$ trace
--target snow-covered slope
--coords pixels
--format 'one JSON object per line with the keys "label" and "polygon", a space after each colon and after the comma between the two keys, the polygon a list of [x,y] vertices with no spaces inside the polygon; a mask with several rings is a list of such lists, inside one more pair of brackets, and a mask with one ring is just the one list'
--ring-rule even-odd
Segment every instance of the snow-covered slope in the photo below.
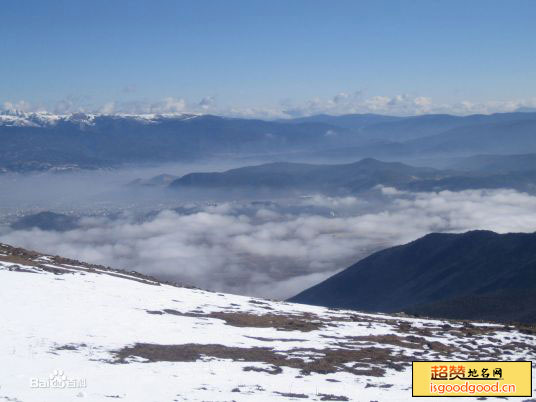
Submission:
{"label": "snow-covered slope", "polygon": [[534,329],[490,324],[418,319],[409,317],[366,314],[236,296],[165,284],[144,276],[0,245],[0,401],[152,401],[228,401],[311,400],[402,401],[411,399],[411,361],[439,359],[452,360],[509,360],[520,359],[536,361],[536,333]]}

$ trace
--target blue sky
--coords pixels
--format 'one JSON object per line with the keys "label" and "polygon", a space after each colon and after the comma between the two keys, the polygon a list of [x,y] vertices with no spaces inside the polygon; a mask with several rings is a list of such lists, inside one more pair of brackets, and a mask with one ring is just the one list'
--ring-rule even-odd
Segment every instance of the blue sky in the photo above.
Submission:
{"label": "blue sky", "polygon": [[191,111],[264,116],[287,114],[366,112],[405,114],[449,111],[455,113],[508,110],[521,106],[536,106],[536,0],[494,0],[318,1],[231,1],[144,1],[18,0],[3,3],[0,15],[0,104],[7,108],[60,111],[89,110],[114,111]]}

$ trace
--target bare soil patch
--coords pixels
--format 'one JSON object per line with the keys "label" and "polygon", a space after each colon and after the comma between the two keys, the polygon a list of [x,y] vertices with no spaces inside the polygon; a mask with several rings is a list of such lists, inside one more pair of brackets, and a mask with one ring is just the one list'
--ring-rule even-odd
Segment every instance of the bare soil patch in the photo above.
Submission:
{"label": "bare soil patch", "polygon": [[[225,312],[221,311],[208,313],[198,312],[196,311],[183,313],[172,309],[164,309],[163,312],[168,314],[181,316],[213,318],[224,320],[227,325],[238,327],[269,328],[273,328],[284,331],[295,331],[308,332],[320,329],[324,326],[323,322],[319,320],[313,321],[311,316],[307,315],[290,315],[266,314],[259,315],[250,313],[236,312]],[[151,310],[150,314],[159,314]]]}
{"label": "bare soil patch", "polygon": [[[231,347],[215,344],[204,345],[200,344],[164,345],[139,343],[132,346],[126,347],[115,352],[116,363],[128,363],[128,359],[135,357],[145,359],[149,362],[167,361],[178,362],[192,362],[202,359],[203,357],[225,359],[242,362],[258,362],[270,365],[272,369],[245,367],[244,371],[266,371],[276,375],[284,367],[299,369],[305,375],[312,373],[326,374],[342,371],[354,374],[379,377],[383,376],[386,368],[401,368],[408,365],[412,358],[401,355],[393,355],[390,349],[384,348],[368,347],[354,350],[336,349],[294,349],[281,353],[269,348],[254,347],[250,348]],[[311,360],[311,352],[322,355]],[[296,356],[304,355],[308,360]]]}

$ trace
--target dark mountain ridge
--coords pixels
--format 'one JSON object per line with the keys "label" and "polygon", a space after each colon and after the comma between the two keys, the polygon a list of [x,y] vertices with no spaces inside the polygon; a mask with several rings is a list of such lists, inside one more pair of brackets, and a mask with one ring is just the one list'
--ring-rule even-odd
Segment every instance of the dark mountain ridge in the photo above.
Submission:
{"label": "dark mountain ridge", "polygon": [[472,231],[461,234],[433,233],[407,244],[386,249],[373,254],[321,283],[306,290],[290,299],[294,302],[338,308],[348,308],[376,312],[402,312],[433,317],[536,323],[536,233],[517,233],[499,234],[489,231]]}
{"label": "dark mountain ridge", "polygon": [[78,217],[62,214],[55,213],[50,211],[43,211],[41,212],[24,216],[19,219],[10,225],[14,230],[30,230],[36,228],[47,231],[49,230],[60,231],[66,231],[74,229],[78,227],[79,221]]}
{"label": "dark mountain ridge", "polygon": [[477,164],[473,170],[463,168],[465,162],[459,162],[463,167],[459,170],[440,170],[424,167],[416,167],[397,162],[385,162],[370,158],[347,164],[329,165],[282,162],[243,167],[222,172],[201,172],[188,174],[171,182],[170,187],[175,189],[186,188],[213,189],[266,189],[300,192],[319,192],[328,194],[353,193],[368,190],[378,185],[390,186],[411,191],[440,191],[444,190],[459,191],[471,189],[495,189],[508,188],[532,193],[536,191],[536,165],[530,170],[516,170],[523,167],[530,168],[530,162],[534,159],[523,156],[513,157],[495,159],[494,169],[478,168]]}
{"label": "dark mountain ridge", "polygon": [[383,162],[370,158],[366,158],[354,163],[335,165],[315,165],[311,164],[282,162],[232,169],[224,172],[202,173],[191,173],[172,182],[170,186],[176,188],[260,188],[264,187],[281,189],[304,190],[327,192],[347,191],[352,192],[369,189],[379,184],[388,185],[404,185],[418,179],[429,179],[441,177],[440,172],[430,168],[414,167],[396,162]]}

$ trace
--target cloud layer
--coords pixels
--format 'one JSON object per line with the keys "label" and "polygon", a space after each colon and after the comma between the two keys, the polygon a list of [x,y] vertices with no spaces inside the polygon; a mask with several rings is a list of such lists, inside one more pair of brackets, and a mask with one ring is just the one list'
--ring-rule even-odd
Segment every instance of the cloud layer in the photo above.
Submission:
{"label": "cloud layer", "polygon": [[5,101],[1,110],[5,112],[49,112],[59,114],[66,114],[80,112],[109,114],[116,113],[136,114],[193,113],[205,113],[236,117],[259,118],[273,119],[306,116],[323,113],[336,115],[358,113],[372,113],[403,116],[436,113],[444,113],[462,115],[480,113],[486,114],[500,112],[510,112],[523,109],[531,110],[536,107],[536,98],[498,101],[478,102],[463,100],[453,103],[442,103],[425,96],[404,94],[366,96],[360,91],[353,92],[341,92],[329,98],[315,98],[300,102],[281,101],[278,105],[250,107],[238,107],[218,101],[214,96],[207,96],[194,102],[180,97],[170,96],[154,101],[142,100],[112,101],[99,105],[92,104],[87,97],[71,97],[49,104],[36,104],[25,100]]}
{"label": "cloud layer", "polygon": [[3,242],[110,266],[135,270],[215,290],[277,298],[286,298],[328,277],[375,250],[408,242],[434,231],[460,232],[476,229],[487,229],[499,232],[532,232],[536,230],[536,197],[511,190],[477,190],[458,192],[420,193],[404,193],[391,188],[380,188],[381,193],[390,203],[370,213],[356,212],[368,203],[355,197],[335,198],[317,196],[301,201],[303,207],[328,208],[332,214],[290,213],[264,206],[247,215],[240,212],[234,204],[221,204],[190,215],[181,215],[172,211],[162,211],[151,220],[142,222],[126,217],[117,220],[85,218],[81,228],[62,233],[37,230],[9,232],[0,237]]}

